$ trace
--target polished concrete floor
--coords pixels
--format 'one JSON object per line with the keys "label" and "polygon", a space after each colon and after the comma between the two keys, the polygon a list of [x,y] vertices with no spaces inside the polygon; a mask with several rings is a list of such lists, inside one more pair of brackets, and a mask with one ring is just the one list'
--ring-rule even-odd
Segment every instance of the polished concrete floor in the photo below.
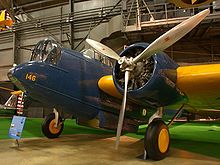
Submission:
{"label": "polished concrete floor", "polygon": [[137,158],[143,154],[143,141],[125,136],[122,136],[119,150],[117,152],[114,148],[115,138],[108,135],[78,135],[64,135],[57,139],[36,138],[24,139],[20,140],[20,145],[18,148],[14,140],[0,140],[0,157],[1,164],[8,165],[8,164],[13,165],[13,164],[20,165],[30,165],[34,164],[43,165],[51,164],[56,165],[60,164],[65,165],[73,164],[74,165],[82,164],[99,165],[121,164],[132,165],[138,165],[145,164],[143,165],[154,164],[163,164],[170,165],[168,164],[189,165],[208,165],[220,165],[220,159],[205,156],[173,148],[170,149],[170,153],[168,157],[160,161],[144,160]]}

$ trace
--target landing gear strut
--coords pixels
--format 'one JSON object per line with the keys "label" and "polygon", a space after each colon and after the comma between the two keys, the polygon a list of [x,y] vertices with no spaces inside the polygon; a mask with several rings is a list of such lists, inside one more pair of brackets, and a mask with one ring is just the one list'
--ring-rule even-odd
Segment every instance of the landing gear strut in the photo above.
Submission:
{"label": "landing gear strut", "polygon": [[[64,125],[64,124],[61,117],[59,115],[58,117],[56,113],[52,113],[50,114],[45,118],[43,123],[42,126],[42,131],[45,136],[49,138],[55,138],[60,137],[58,136],[62,133]],[[57,118],[59,119],[56,119]]]}
{"label": "landing gear strut", "polygon": [[161,118],[162,118],[163,109],[161,106],[157,111],[149,120],[149,124],[146,130],[146,132],[145,136],[144,143],[145,152],[150,159],[156,160],[160,160],[166,157],[169,151],[170,141],[170,136],[168,128]]}

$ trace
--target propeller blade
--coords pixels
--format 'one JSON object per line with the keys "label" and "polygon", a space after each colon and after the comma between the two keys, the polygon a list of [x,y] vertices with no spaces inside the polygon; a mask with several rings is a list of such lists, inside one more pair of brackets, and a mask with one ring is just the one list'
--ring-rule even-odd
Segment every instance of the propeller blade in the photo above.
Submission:
{"label": "propeller blade", "polygon": [[116,60],[119,60],[120,57],[115,51],[108,47],[102,44],[101,43],[91,39],[86,39],[86,42],[92,47],[100,53],[106,56]]}
{"label": "propeller blade", "polygon": [[209,15],[210,11],[211,10],[207,9],[193,16],[179,24],[158,38],[152,43],[140,54],[133,59],[133,62],[136,63],[142,59],[144,58],[148,59],[150,57],[154,54],[158,52],[162,51],[172,45],[184,36],[190,31],[197,25],[208,15]]}
{"label": "propeller blade", "polygon": [[116,141],[116,145],[115,147],[117,151],[119,145],[121,133],[123,125],[125,110],[126,106],[127,94],[128,84],[130,73],[129,71],[125,71],[125,83],[124,94],[122,103],[120,111],[119,119],[117,128]]}

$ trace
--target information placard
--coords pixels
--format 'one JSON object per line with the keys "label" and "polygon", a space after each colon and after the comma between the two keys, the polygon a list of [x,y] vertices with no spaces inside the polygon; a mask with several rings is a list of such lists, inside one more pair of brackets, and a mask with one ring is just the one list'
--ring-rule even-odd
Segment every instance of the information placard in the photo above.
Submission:
{"label": "information placard", "polygon": [[21,137],[21,136],[23,129],[25,123],[26,117],[20,116],[13,116],[13,117],[9,131],[9,137],[19,140]]}

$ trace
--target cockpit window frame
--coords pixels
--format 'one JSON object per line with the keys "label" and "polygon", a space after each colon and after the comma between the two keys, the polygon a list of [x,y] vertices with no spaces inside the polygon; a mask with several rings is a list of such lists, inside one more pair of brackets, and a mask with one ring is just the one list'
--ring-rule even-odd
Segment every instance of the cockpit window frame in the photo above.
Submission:
{"label": "cockpit window frame", "polygon": [[[49,39],[44,39],[46,40],[39,41],[35,47],[32,53],[31,57],[31,61],[39,61],[55,65],[57,65],[57,63],[61,55],[61,51],[62,47],[60,44],[53,40]],[[47,46],[50,45],[49,47]]]}

